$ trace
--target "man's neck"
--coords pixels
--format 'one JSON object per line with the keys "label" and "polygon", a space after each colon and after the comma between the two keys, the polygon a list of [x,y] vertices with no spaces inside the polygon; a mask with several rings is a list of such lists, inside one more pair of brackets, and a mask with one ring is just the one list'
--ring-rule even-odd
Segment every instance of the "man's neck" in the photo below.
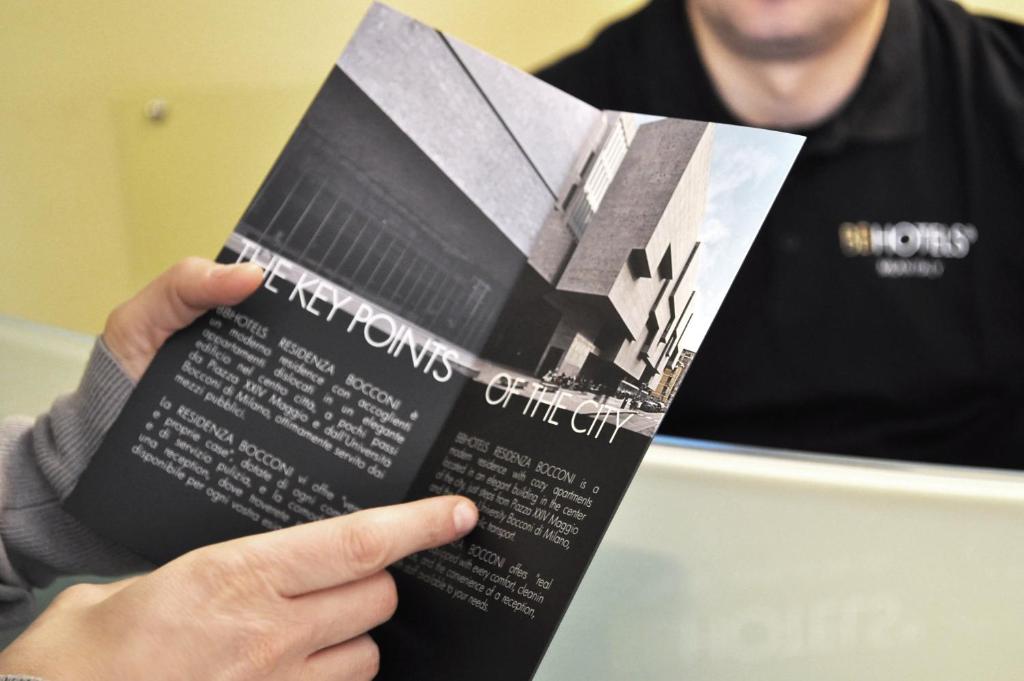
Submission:
{"label": "man's neck", "polygon": [[718,94],[734,115],[745,124],[780,129],[798,129],[811,127],[825,120],[842,107],[859,85],[878,43],[888,10],[888,0],[880,0],[839,38],[813,55],[796,59],[752,58],[732,50],[717,36],[712,28],[690,2],[682,0],[685,4],[700,55]]}

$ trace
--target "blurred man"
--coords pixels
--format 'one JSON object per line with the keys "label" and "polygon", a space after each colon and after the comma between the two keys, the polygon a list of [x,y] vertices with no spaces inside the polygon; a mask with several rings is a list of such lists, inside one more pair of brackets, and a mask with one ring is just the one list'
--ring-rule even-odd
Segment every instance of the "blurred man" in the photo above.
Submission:
{"label": "blurred man", "polygon": [[662,432],[743,443],[877,457],[1024,467],[1024,78],[1024,28],[1005,21],[975,17],[948,0],[654,0],[636,14],[604,30],[589,47],[544,70],[539,76],[599,107],[789,130],[807,135],[808,141],[697,357]]}

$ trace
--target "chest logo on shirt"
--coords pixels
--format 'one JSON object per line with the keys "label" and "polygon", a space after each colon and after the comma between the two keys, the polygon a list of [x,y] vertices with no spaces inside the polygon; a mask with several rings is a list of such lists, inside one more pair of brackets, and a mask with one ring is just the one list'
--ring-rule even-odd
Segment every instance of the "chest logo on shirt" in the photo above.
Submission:
{"label": "chest logo on shirt", "polygon": [[853,258],[873,258],[877,275],[881,278],[939,278],[944,274],[947,260],[966,258],[979,236],[977,228],[970,223],[954,223],[950,225],[932,222],[913,222],[903,221],[891,223],[863,222],[844,222],[838,227],[839,244],[843,255]]}

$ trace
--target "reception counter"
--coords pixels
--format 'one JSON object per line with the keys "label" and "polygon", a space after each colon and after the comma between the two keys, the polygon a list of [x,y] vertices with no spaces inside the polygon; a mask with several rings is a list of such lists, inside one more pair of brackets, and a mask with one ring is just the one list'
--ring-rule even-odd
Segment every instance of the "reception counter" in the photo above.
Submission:
{"label": "reception counter", "polygon": [[681,442],[661,442],[651,449],[604,540],[537,677],[542,681],[616,679],[805,681],[838,680],[908,681],[1017,680],[1024,678],[1021,638],[1024,634],[1024,478],[1017,475],[773,453],[741,453]]}

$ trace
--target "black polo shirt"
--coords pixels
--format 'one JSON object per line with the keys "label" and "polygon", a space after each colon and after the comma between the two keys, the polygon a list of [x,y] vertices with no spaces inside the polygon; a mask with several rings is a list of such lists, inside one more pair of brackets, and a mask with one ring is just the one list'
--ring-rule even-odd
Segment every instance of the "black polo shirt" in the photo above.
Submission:
{"label": "black polo shirt", "polygon": [[[867,73],[855,93],[834,117],[807,133],[809,139],[701,348],[662,429],[664,433],[750,444],[886,458],[1024,467],[1024,28],[1007,22],[975,17],[947,0],[891,0],[889,15]],[[543,79],[599,107],[738,124],[717,95],[700,60],[681,0],[655,0],[636,14],[604,30],[589,47],[540,72]]]}

